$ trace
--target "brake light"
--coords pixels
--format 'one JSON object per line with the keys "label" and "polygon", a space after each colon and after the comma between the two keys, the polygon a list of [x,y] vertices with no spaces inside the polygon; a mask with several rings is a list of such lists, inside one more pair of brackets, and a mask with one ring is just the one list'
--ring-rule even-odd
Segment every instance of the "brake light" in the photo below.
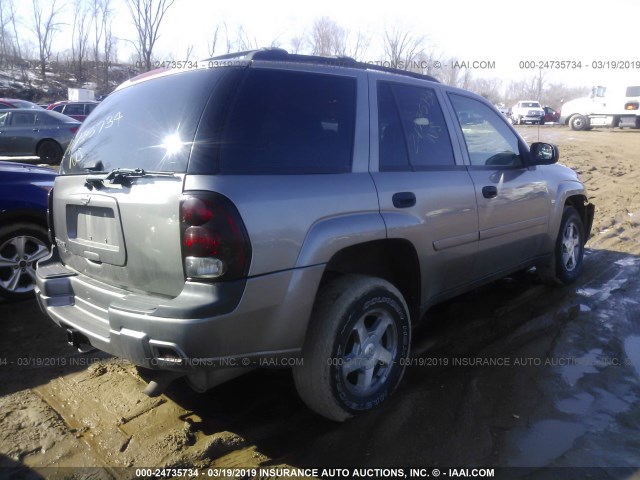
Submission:
{"label": "brake light", "polygon": [[247,275],[251,258],[251,248],[249,238],[239,213],[231,201],[222,195],[210,192],[189,192],[182,196],[180,204],[181,239],[184,270],[187,279],[224,281],[242,278]]}
{"label": "brake light", "polygon": [[79,129],[79,127],[71,127],[70,129],[71,133],[76,134]]}

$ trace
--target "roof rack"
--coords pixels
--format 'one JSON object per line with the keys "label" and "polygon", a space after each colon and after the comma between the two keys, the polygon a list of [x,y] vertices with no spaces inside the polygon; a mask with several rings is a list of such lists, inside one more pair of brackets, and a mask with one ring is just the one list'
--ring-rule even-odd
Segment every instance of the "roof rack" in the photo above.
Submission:
{"label": "roof rack", "polygon": [[263,61],[273,61],[297,63],[310,63],[330,66],[354,68],[366,70],[372,70],[401,75],[439,83],[435,77],[405,70],[363,62],[359,62],[351,57],[343,56],[331,56],[327,57],[311,55],[291,54],[286,50],[279,48],[261,48],[263,49],[245,51],[227,54],[202,60],[206,61],[231,60],[246,61],[258,60]]}

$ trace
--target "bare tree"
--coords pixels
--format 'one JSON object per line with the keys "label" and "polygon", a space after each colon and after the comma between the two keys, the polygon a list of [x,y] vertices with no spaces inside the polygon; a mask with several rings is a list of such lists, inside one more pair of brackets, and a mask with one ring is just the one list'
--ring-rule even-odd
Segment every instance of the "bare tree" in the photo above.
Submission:
{"label": "bare tree", "polygon": [[112,32],[112,25],[110,5],[109,6],[110,0],[105,0],[103,7],[102,21],[104,33],[103,48],[103,62],[102,66],[104,72],[103,76],[104,90],[107,94],[110,90],[109,85],[109,68],[112,62],[112,60],[117,61],[117,41]]}
{"label": "bare tree", "polygon": [[319,18],[314,21],[309,41],[312,55],[326,56],[339,55],[343,56],[346,55],[346,31],[334,21],[325,16]]}
{"label": "bare tree", "polygon": [[168,9],[171,7],[175,0],[126,0],[127,5],[132,16],[138,36],[138,42],[134,44],[140,59],[147,71],[151,70],[153,50],[155,44],[159,37],[160,26]]}
{"label": "bare tree", "polygon": [[578,98],[587,96],[589,92],[589,87],[568,87],[561,83],[557,84],[550,84],[545,88],[542,99],[545,105],[548,105],[559,110],[564,102]]}
{"label": "bare tree", "polygon": [[498,78],[492,78],[488,79],[484,78],[472,78],[469,84],[468,89],[484,97],[494,104],[500,103],[503,99],[501,92],[502,86],[502,81]]}
{"label": "bare tree", "polygon": [[302,35],[293,37],[290,42],[291,47],[291,51],[293,54],[297,54],[301,53],[304,48],[304,46],[306,42],[305,38],[305,34],[303,33]]}
{"label": "bare tree", "polygon": [[238,28],[237,40],[236,43],[238,51],[244,51],[258,49],[259,45],[257,40],[254,36],[252,40],[246,31],[245,31],[243,25]]}
{"label": "bare tree", "polygon": [[389,61],[392,67],[407,70],[411,69],[423,51],[424,36],[415,36],[409,31],[403,31],[402,29],[394,27],[395,28],[385,30],[384,37],[384,44],[385,60]]}
{"label": "bare tree", "polygon": [[409,69],[425,75],[429,75],[435,77],[439,76],[442,66],[442,62],[440,58],[433,49],[421,51],[416,57],[416,63],[415,61],[416,68]]}
{"label": "bare tree", "polygon": [[194,49],[194,45],[191,44],[187,46],[187,48],[185,56],[182,58],[188,62],[190,59]]}
{"label": "bare tree", "polygon": [[10,52],[12,49],[10,44],[12,40],[9,30],[10,22],[8,5],[3,2],[0,2],[0,67],[4,62],[7,66],[10,64],[9,59]]}
{"label": "bare tree", "polygon": [[459,61],[457,57],[453,57],[444,60],[440,64],[440,68],[436,71],[435,75],[441,82],[451,86],[457,87],[461,86],[461,81],[460,77],[462,70],[459,66]]}
{"label": "bare tree", "polygon": [[220,26],[221,25],[217,24],[214,29],[212,37],[212,41],[208,44],[208,49],[209,57],[214,57],[215,55],[216,48],[218,44],[220,30]]}
{"label": "bare tree", "polygon": [[520,100],[524,100],[528,99],[532,100],[537,99],[539,90],[538,86],[539,82],[537,75],[526,77],[519,81],[512,81],[508,86],[506,92],[506,100],[510,106]]}
{"label": "bare tree", "polygon": [[351,34],[347,31],[346,38],[347,47],[345,51],[346,56],[352,57],[357,60],[361,60],[365,55],[370,43],[369,37],[359,30],[355,35],[354,39]]}
{"label": "bare tree", "polygon": [[[13,0],[6,0],[7,2],[9,15],[14,37],[14,50],[13,54],[16,59],[22,60],[22,54],[20,42],[20,39],[18,35],[17,24],[17,16],[15,10],[15,5]],[[23,66],[23,76],[27,77],[24,68],[24,62],[21,62]]]}
{"label": "bare tree", "polygon": [[[85,4],[84,0],[75,0],[74,5],[75,16],[72,31],[72,63],[75,68],[75,75],[78,82],[84,82],[85,78],[83,67],[83,61],[87,58],[89,37],[91,22],[90,10],[89,6]],[[99,27],[96,25],[96,31]]]}
{"label": "bare tree", "polygon": [[101,53],[105,56],[104,47],[104,42],[107,42],[107,37],[111,33],[106,31],[110,27],[111,5],[111,0],[91,0],[90,8],[93,18],[94,23],[93,38],[93,58],[95,66],[95,74],[96,84],[100,86],[100,74],[103,73],[103,84],[106,86],[108,82],[108,58],[105,58],[104,66],[100,64]]}
{"label": "bare tree", "polygon": [[31,29],[37,37],[39,53],[41,76],[43,83],[45,80],[46,63],[51,55],[51,45],[54,34],[58,31],[62,23],[58,22],[57,19],[63,9],[62,5],[58,5],[56,0],[49,0],[48,5],[49,9],[42,5],[41,0],[32,0],[33,14]]}

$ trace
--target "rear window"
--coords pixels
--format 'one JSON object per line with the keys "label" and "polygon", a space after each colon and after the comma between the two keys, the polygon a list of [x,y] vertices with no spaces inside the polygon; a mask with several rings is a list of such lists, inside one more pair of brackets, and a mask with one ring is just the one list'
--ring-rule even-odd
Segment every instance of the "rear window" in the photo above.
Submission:
{"label": "rear window", "polygon": [[70,147],[65,154],[61,167],[61,174],[76,174],[87,173],[87,169],[107,172],[117,168],[140,168],[150,171],[185,172],[196,129],[212,90],[220,78],[235,69],[195,70],[173,74],[141,82],[113,93],[102,102],[83,123]]}
{"label": "rear window", "polygon": [[84,115],[84,104],[67,104],[63,111],[61,112],[67,115]]}
{"label": "rear window", "polygon": [[314,174],[343,173],[351,171],[356,99],[356,79],[352,77],[257,68],[250,69],[228,106],[221,102],[214,102],[204,115],[194,147],[189,173],[215,173],[235,175],[258,174]]}

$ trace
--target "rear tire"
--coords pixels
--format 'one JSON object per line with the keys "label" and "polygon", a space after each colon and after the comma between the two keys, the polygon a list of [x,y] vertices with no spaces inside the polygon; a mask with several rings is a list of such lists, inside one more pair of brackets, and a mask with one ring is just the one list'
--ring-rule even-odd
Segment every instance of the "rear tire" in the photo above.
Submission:
{"label": "rear tire", "polygon": [[399,291],[387,281],[373,277],[354,275],[347,275],[331,282],[320,292],[314,307],[303,351],[303,364],[294,368],[293,373],[296,386],[300,396],[308,406],[318,414],[335,421],[343,421],[355,415],[371,409],[382,403],[396,388],[404,373],[404,359],[409,353],[411,328],[407,305]]}
{"label": "rear tire", "polygon": [[47,231],[39,225],[27,223],[17,223],[12,225],[0,228],[0,297],[10,300],[22,300],[34,297],[34,291],[36,280],[35,271],[37,261],[49,255],[50,247]]}
{"label": "rear tire", "polygon": [[40,158],[42,162],[51,165],[55,164],[59,164],[62,158],[64,152],[59,144],[52,140],[45,140],[38,146],[37,154]]}

